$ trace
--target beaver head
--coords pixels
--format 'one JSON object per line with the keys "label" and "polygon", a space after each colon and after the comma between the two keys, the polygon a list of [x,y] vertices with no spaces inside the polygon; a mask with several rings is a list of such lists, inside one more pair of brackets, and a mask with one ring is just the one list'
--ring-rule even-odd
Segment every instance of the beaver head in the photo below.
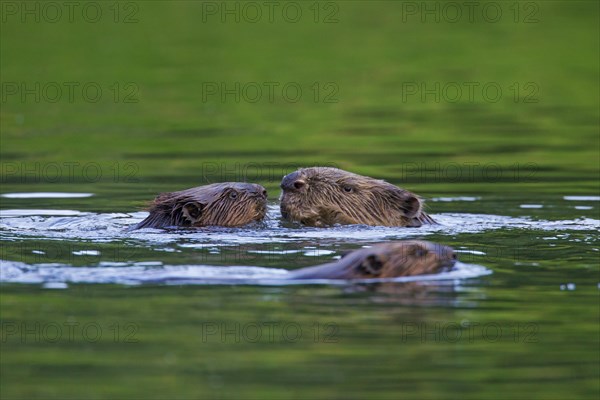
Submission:
{"label": "beaver head", "polygon": [[138,224],[134,229],[145,228],[158,228],[170,226],[222,226],[231,227],[244,225],[254,221],[261,220],[265,217],[267,193],[264,187],[257,184],[229,182],[206,185],[176,192],[162,193],[155,198],[148,210],[150,214],[147,218]]}
{"label": "beaver head", "polygon": [[344,256],[336,262],[301,269],[290,272],[290,279],[362,279],[389,278],[427,274],[433,274],[449,270],[453,267],[456,261],[456,255],[451,247],[425,241],[412,240],[377,244],[371,247],[354,251]]}
{"label": "beaver head", "polygon": [[423,210],[423,202],[417,195],[384,181],[355,174],[335,168],[323,167],[313,167],[300,169],[284,177],[281,183],[281,211],[284,218],[293,221],[298,221],[307,226],[321,226],[337,224],[359,224],[389,226],[406,226],[417,227],[425,223],[436,223]]}

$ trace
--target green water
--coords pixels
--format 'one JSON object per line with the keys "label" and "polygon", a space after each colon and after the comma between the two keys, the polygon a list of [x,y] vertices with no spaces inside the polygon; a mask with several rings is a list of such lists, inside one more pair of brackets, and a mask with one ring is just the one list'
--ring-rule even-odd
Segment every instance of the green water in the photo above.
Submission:
{"label": "green water", "polygon": [[[40,215],[2,226],[2,260],[92,267],[102,262],[159,261],[165,264],[250,265],[292,269],[329,261],[334,254],[307,255],[248,253],[257,250],[295,250],[312,247],[337,253],[377,241],[378,230],[308,231],[303,237],[285,242],[268,227],[261,242],[222,247],[208,230],[167,241],[157,237],[118,236],[101,219],[105,214],[138,212],[156,193],[218,181],[254,181],[268,188],[270,204],[276,205],[281,177],[300,166],[330,165],[389,180],[425,197],[430,213],[455,222],[451,214],[501,216],[508,222],[476,230],[457,227],[386,234],[385,238],[424,238],[462,249],[461,261],[487,266],[494,274],[449,285],[396,284],[351,286],[197,286],[70,284],[63,290],[46,289],[37,284],[2,283],[0,297],[1,336],[0,397],[8,399],[51,398],[398,398],[531,399],[596,398],[599,393],[599,201],[570,199],[564,196],[599,196],[599,5],[594,1],[481,2],[470,22],[465,6],[459,22],[444,2],[296,2],[303,15],[295,22],[294,9],[275,8],[272,23],[265,7],[257,23],[247,3],[148,2],[97,3],[103,15],[95,23],[77,7],[70,22],[66,8],[57,23],[53,11],[38,2],[39,14],[23,14],[22,2],[3,2],[0,32],[1,106],[1,192],[93,192],[89,198],[32,199],[0,198],[1,209],[72,210],[91,213],[93,224],[52,236],[50,223]],[[531,223],[510,227],[517,218],[527,218]],[[73,255],[92,248],[101,255]],[[219,251],[190,246],[208,243]],[[222,17],[222,6],[235,11]],[[35,231],[36,222],[49,230]]]}

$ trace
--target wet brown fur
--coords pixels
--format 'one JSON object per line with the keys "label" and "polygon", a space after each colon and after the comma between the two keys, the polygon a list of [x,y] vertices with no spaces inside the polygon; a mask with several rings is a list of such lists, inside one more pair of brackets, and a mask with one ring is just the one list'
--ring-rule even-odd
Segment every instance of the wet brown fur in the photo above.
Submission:
{"label": "wet brown fur", "polygon": [[263,219],[266,213],[266,190],[261,185],[246,183],[229,182],[206,185],[175,192],[162,193],[157,196],[148,208],[150,215],[140,223],[136,225],[134,229],[147,228],[159,228],[171,226],[185,226],[189,227],[212,226],[219,226],[232,227],[245,225],[254,221],[259,221]]}
{"label": "wet brown fur", "polygon": [[451,247],[425,241],[409,240],[383,243],[349,253],[336,262],[291,271],[289,279],[369,279],[390,278],[428,274],[434,274],[452,269],[456,261],[455,253]]}
{"label": "wet brown fur", "polygon": [[415,194],[384,181],[334,168],[324,167],[301,168],[282,179],[281,211],[284,218],[293,221],[297,221],[309,226],[324,226],[338,224],[363,224],[377,226],[403,226],[418,227],[424,224],[435,224],[434,220],[423,211],[423,201]]}

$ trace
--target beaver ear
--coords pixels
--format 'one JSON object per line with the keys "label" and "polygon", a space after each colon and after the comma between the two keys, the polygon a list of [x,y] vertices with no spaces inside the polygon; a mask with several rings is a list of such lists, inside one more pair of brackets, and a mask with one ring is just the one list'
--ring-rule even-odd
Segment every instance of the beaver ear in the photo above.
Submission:
{"label": "beaver ear", "polygon": [[418,215],[421,211],[422,207],[421,200],[413,194],[409,194],[402,199],[400,207],[404,212],[405,216],[409,218],[412,218]]}
{"label": "beaver ear", "polygon": [[367,274],[376,276],[380,274],[381,270],[383,267],[384,263],[378,255],[374,254],[369,254],[361,263],[358,268],[362,272]]}
{"label": "beaver ear", "polygon": [[202,213],[203,208],[204,208],[203,204],[196,202],[187,202],[182,208],[182,213],[184,217],[192,223],[196,222],[200,217]]}

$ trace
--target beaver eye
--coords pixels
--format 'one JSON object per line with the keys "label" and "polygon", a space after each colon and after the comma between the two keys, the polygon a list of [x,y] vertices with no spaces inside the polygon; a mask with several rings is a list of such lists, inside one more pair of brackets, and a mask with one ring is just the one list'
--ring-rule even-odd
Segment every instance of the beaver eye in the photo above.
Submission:
{"label": "beaver eye", "polygon": [[419,248],[417,248],[414,253],[416,257],[422,257],[426,255],[427,253],[427,251],[423,249]]}
{"label": "beaver eye", "polygon": [[293,185],[295,189],[301,189],[305,184],[304,182],[300,181],[295,181]]}
{"label": "beaver eye", "polygon": [[354,191],[354,190],[351,186],[347,185],[345,185],[344,184],[343,189],[346,193],[350,193]]}
{"label": "beaver eye", "polygon": [[236,191],[232,191],[231,193],[230,191],[229,197],[232,199],[236,199],[238,197],[238,193]]}

